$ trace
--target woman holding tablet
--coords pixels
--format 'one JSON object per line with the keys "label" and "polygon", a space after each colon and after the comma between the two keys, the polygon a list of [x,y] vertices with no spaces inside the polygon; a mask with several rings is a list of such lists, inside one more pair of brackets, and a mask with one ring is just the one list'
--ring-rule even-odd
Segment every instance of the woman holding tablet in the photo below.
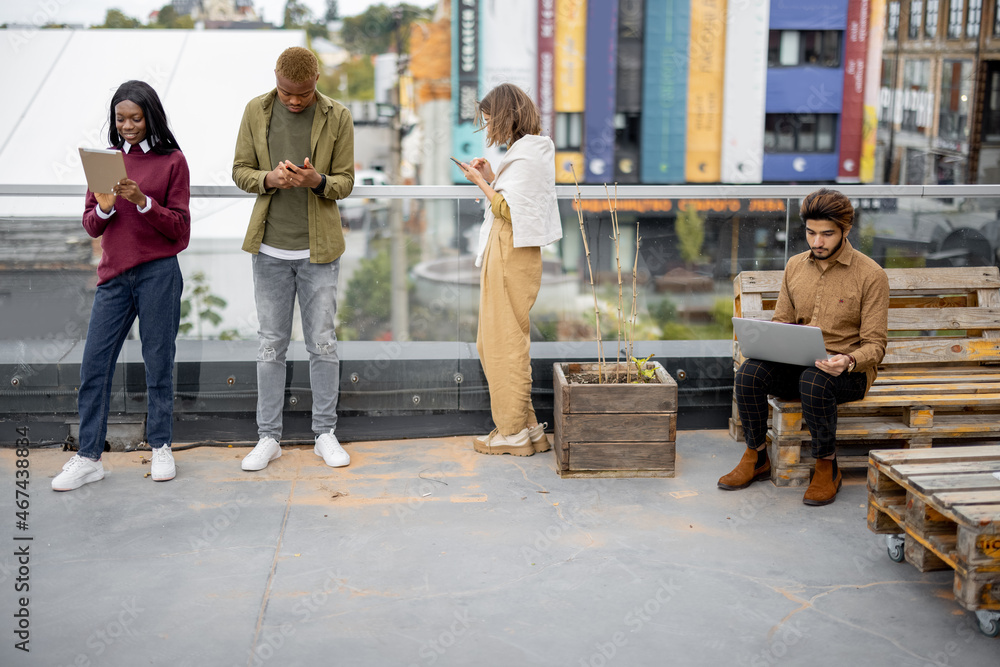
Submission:
{"label": "woman holding tablet", "polygon": [[188,165],[168,125],[164,109],[156,92],[146,83],[132,80],[120,85],[110,103],[109,144],[123,151],[127,177],[119,181],[109,194],[87,192],[82,226],[94,238],[101,237],[102,255],[97,270],[98,280],[81,367],[78,407],[80,420],[79,450],[52,481],[54,491],[67,491],[104,478],[103,455],[115,365],[126,336],[138,316],[148,400],[146,439],[152,448],[151,475],[155,481],[167,481],[176,476],[172,450],[173,369],[183,283],[176,255],[189,245],[190,226]]}

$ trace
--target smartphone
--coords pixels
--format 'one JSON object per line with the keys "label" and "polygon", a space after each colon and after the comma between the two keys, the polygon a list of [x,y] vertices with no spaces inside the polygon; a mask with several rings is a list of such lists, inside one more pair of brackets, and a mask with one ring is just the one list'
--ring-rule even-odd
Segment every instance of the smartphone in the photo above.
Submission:
{"label": "smartphone", "polygon": [[461,168],[462,166],[461,162],[455,158],[454,157],[450,157],[451,160],[457,165]]}

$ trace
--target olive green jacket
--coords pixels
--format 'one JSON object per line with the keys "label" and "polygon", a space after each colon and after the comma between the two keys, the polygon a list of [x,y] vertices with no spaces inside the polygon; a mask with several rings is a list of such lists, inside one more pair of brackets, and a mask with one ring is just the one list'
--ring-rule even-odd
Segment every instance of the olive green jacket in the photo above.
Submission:
{"label": "olive green jacket", "polygon": [[[327,176],[323,196],[317,196],[311,190],[308,199],[308,222],[310,263],[329,263],[340,257],[346,248],[336,200],[345,198],[351,193],[354,183],[354,136],[352,116],[346,107],[317,91],[317,107],[311,131],[311,163],[318,172]],[[277,188],[265,189],[264,180],[271,166],[267,136],[273,106],[276,102],[276,89],[251,100],[245,108],[237,140],[232,175],[234,181],[240,189],[257,195],[242,249],[255,255],[259,252],[271,197]]]}

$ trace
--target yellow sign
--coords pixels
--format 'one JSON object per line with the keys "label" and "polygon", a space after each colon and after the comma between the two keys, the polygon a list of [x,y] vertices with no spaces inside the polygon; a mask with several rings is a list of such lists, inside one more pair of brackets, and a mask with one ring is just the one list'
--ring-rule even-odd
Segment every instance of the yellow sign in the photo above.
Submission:
{"label": "yellow sign", "polygon": [[[882,38],[886,8],[886,0],[871,0],[870,7],[868,42],[868,54],[865,73],[861,156],[859,167],[859,180],[863,183],[873,183],[875,179],[875,157],[876,149],[880,79],[882,60]],[[894,82],[887,84],[894,87]]]}
{"label": "yellow sign", "polygon": [[[584,112],[586,40],[586,22],[587,4],[586,0],[557,0],[555,28],[555,76],[554,107],[556,112]],[[581,168],[578,172],[578,178],[583,178],[583,172]],[[572,182],[571,176],[568,182]]]}
{"label": "yellow sign", "polygon": [[[579,182],[583,177],[583,172],[584,158],[582,152],[556,152],[555,156],[556,164],[556,183],[570,183]],[[574,171],[575,169],[576,180],[574,180]]]}
{"label": "yellow sign", "polygon": [[689,53],[688,100],[687,117],[687,146],[685,168],[685,178],[687,182],[698,183],[717,182],[721,180],[722,113],[723,109],[726,12],[726,0],[692,0],[690,5],[691,19],[691,37]]}

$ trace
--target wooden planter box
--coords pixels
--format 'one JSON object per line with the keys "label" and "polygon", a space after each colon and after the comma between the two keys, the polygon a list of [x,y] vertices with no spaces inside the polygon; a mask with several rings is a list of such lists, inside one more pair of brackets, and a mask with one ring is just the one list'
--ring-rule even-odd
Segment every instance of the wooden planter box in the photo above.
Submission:
{"label": "wooden planter box", "polygon": [[554,363],[554,449],[560,477],[673,477],[675,469],[675,447],[678,395],[676,383],[658,362],[647,362],[646,368],[655,367],[658,383],[636,384],[569,384],[567,374],[597,372],[598,363]]}

